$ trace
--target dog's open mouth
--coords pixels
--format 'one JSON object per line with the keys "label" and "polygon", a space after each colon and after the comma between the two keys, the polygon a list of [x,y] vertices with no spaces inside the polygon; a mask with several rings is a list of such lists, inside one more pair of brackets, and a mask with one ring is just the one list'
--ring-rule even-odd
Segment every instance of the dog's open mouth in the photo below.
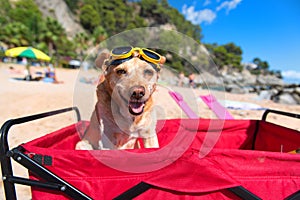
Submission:
{"label": "dog's open mouth", "polygon": [[134,100],[130,100],[129,103],[129,112],[133,115],[139,115],[143,113],[145,105],[145,102],[144,101]]}

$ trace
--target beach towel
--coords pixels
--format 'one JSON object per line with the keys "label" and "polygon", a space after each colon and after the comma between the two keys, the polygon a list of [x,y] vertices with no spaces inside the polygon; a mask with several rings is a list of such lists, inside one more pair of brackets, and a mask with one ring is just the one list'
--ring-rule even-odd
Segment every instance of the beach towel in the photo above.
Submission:
{"label": "beach towel", "polygon": [[241,110],[266,110],[266,108],[262,107],[259,105],[253,103],[245,102],[236,101],[226,100],[219,100],[219,103],[223,106],[228,109]]}

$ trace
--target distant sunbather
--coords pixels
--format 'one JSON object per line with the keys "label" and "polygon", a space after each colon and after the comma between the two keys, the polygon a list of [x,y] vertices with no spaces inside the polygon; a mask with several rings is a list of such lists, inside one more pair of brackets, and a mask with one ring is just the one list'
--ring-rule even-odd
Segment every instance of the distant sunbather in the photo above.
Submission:
{"label": "distant sunbather", "polygon": [[12,66],[10,66],[8,72],[8,73],[13,74],[22,74],[22,70],[16,69]]}
{"label": "distant sunbather", "polygon": [[58,81],[56,76],[56,72],[54,68],[50,66],[48,66],[45,72],[45,76],[44,81],[46,82],[59,83],[63,83],[63,81]]}

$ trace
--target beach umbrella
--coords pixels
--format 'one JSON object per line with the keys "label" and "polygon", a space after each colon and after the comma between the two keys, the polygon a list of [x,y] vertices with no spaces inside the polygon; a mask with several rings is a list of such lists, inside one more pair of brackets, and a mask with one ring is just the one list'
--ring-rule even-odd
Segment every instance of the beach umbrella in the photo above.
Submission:
{"label": "beach umbrella", "polygon": [[12,48],[5,51],[5,55],[9,57],[24,57],[34,59],[42,60],[46,61],[50,61],[51,59],[50,57],[41,51],[32,47],[15,47],[17,48]]}

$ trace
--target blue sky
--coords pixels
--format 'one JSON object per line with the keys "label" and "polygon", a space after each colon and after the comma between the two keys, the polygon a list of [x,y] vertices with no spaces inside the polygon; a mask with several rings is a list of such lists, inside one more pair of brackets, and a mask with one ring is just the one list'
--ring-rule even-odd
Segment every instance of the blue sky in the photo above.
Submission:
{"label": "blue sky", "polygon": [[201,26],[203,37],[202,42],[211,43],[217,43],[220,45],[232,42],[241,47],[243,51],[243,62],[251,62],[256,57],[268,62],[271,70],[280,70],[286,80],[300,83],[300,0],[199,0],[195,1],[173,0],[168,0],[169,4],[173,7],[177,8],[185,17],[193,23]]}

